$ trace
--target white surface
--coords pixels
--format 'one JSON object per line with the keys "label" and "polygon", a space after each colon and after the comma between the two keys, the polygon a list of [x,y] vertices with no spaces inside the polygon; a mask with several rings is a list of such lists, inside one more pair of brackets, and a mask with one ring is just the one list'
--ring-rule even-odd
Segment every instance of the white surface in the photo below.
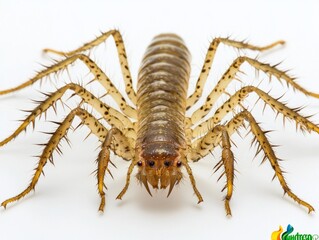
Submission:
{"label": "white surface", "polygon": [[[271,181],[273,173],[269,163],[259,166],[261,156],[252,161],[256,148],[249,148],[251,136],[241,139],[234,135],[234,140],[238,147],[233,149],[237,162],[236,188],[231,203],[233,218],[225,217],[222,188],[224,179],[216,184],[217,176],[212,170],[220,156],[220,150],[199,163],[191,165],[204,201],[198,206],[187,177],[173,192],[170,198],[166,199],[166,192],[159,191],[152,199],[134,180],[122,201],[114,200],[124,184],[128,164],[117,158],[113,159],[118,169],[112,169],[115,179],[105,178],[108,187],[105,214],[97,213],[99,201],[96,189],[96,179],[90,174],[96,167],[94,160],[99,152],[95,149],[100,145],[93,136],[82,142],[88,131],[84,127],[75,133],[70,132],[71,150],[64,141],[62,145],[64,153],[62,157],[55,155],[55,168],[49,163],[45,168],[46,177],[41,177],[35,192],[16,204],[10,205],[7,210],[0,210],[0,239],[180,239],[270,239],[270,235],[281,225],[285,228],[289,223],[294,226],[295,232],[318,233],[318,213],[308,215],[305,209],[299,206],[286,196],[282,198],[282,190],[277,180]],[[147,45],[154,35],[163,32],[175,32],[183,37],[193,55],[192,81],[196,81],[209,41],[216,36],[229,36],[239,40],[247,38],[252,43],[263,45],[279,39],[288,41],[285,47],[260,56],[260,60],[275,63],[284,60],[281,69],[293,69],[290,73],[299,77],[298,82],[308,89],[319,92],[318,59],[319,52],[318,1],[207,1],[195,1],[191,4],[180,1],[123,1],[12,1],[0,1],[1,89],[14,86],[26,80],[42,67],[37,63],[49,63],[48,58],[41,55],[41,48],[50,47],[60,50],[72,50],[101,32],[118,27],[124,36],[132,73],[136,79],[140,59]],[[319,207],[318,169],[319,135],[295,133],[294,125],[288,121],[284,130],[280,117],[275,121],[275,114],[268,109],[263,116],[260,112],[263,105],[259,102],[252,111],[264,129],[276,129],[270,136],[272,143],[283,145],[276,149],[278,156],[285,159],[281,166],[287,171],[286,178],[290,186],[299,196],[312,204],[318,211]],[[33,143],[44,143],[49,137],[38,132],[54,130],[54,126],[41,118],[35,131],[30,130],[0,150],[0,201],[19,193],[28,183],[37,160],[29,156],[38,155],[42,150]],[[29,99],[43,99],[37,90],[53,90],[52,84],[45,80],[42,88],[38,85],[0,99],[0,139],[9,135],[19,124],[13,120],[21,119],[24,115],[18,109],[32,109]],[[258,80],[253,81],[255,74],[251,68],[244,67],[247,77],[241,75],[243,85],[264,82],[260,87],[271,92],[272,96],[280,96],[283,92],[287,92],[284,98],[293,107],[303,105],[309,106],[303,111],[305,115],[318,112],[319,101],[304,96],[276,83],[275,78],[270,85],[265,75],[260,74]],[[121,77],[112,41],[108,41],[106,46],[93,51],[91,56],[102,66],[118,87],[122,87]],[[220,46],[206,89],[208,91],[239,53],[231,48]],[[87,81],[87,71],[81,63],[76,63],[70,74],[75,81]],[[68,113],[59,106],[57,117],[51,111],[47,119],[59,121]],[[254,96],[245,101],[250,110],[254,102]],[[71,107],[79,101],[75,98],[68,101]],[[234,84],[228,90],[232,92],[241,86]],[[103,94],[102,87],[92,90],[98,94]],[[258,53],[245,52],[254,58]],[[67,75],[61,75],[62,82],[68,79]],[[319,123],[317,114],[313,120]]]}

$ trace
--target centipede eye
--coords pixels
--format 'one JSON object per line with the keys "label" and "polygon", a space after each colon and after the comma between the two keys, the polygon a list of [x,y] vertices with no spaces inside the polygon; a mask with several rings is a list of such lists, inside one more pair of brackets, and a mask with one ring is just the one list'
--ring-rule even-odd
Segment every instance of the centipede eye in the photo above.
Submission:
{"label": "centipede eye", "polygon": [[181,167],[182,163],[181,161],[178,161],[176,165],[177,167]]}
{"label": "centipede eye", "polygon": [[148,163],[149,166],[152,167],[156,164],[155,163],[153,160],[150,160]]}
{"label": "centipede eye", "polygon": [[169,161],[165,161],[164,164],[167,168],[168,167],[171,165],[171,162]]}
{"label": "centipede eye", "polygon": [[138,161],[137,164],[140,168],[143,164],[142,161]]}

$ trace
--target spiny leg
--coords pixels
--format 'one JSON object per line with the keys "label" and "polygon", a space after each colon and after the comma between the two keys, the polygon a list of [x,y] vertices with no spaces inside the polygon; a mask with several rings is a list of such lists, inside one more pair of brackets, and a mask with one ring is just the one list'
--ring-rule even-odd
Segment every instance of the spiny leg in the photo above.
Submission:
{"label": "spiny leg", "polygon": [[4,95],[24,88],[31,85],[36,82],[53,73],[56,73],[66,68],[75,61],[79,59],[88,67],[90,71],[106,90],[109,95],[113,98],[125,115],[134,119],[136,119],[136,110],[129,105],[127,103],[121,94],[113,84],[104,72],[99,68],[97,64],[92,61],[89,57],[83,54],[78,54],[69,57],[47,68],[40,72],[34,77],[28,81],[14,88],[6,90],[0,91],[0,95]]}
{"label": "spiny leg", "polygon": [[97,173],[98,187],[99,194],[101,198],[101,202],[99,207],[99,211],[104,211],[105,201],[105,197],[104,186],[105,188],[104,180],[106,169],[111,176],[113,176],[108,168],[108,163],[112,163],[109,158],[110,154],[109,149],[110,149],[118,156],[128,161],[132,161],[135,144],[135,140],[131,138],[124,135],[120,130],[116,128],[112,128],[108,131],[98,120],[84,110],[82,109],[78,109],[83,112],[81,119],[85,119],[85,121],[82,121],[82,124],[88,125],[92,133],[97,136],[102,143],[101,150],[98,156],[97,163],[98,161],[98,167],[96,173]]}
{"label": "spiny leg", "polygon": [[229,203],[232,196],[233,191],[234,173],[234,158],[233,154],[231,150],[231,147],[229,135],[226,128],[223,126],[219,125],[218,128],[221,128],[222,133],[221,137],[222,141],[222,162],[224,166],[224,173],[226,176],[226,184],[223,190],[222,191],[226,188],[227,188],[227,193],[225,197],[225,205],[226,213],[227,215],[231,215],[231,211]]}
{"label": "spiny leg", "polygon": [[221,161],[217,163],[215,172],[222,166],[224,166],[224,170],[223,174],[218,178],[220,179],[224,175],[226,175],[226,184],[222,191],[227,188],[227,193],[225,197],[225,209],[227,215],[231,215],[231,211],[229,203],[232,196],[233,191],[234,171],[234,157],[231,148],[229,134],[226,127],[222,125],[217,125],[208,133],[204,136],[193,143],[189,158],[192,161],[197,161],[207,154],[207,152],[211,151],[214,147],[218,145],[221,140],[222,144],[222,157]]}
{"label": "spiny leg", "polygon": [[246,49],[258,51],[262,51],[267,50],[276,46],[280,44],[284,44],[284,41],[280,40],[273,43],[269,45],[261,47],[249,44],[242,41],[235,41],[228,38],[215,38],[211,43],[207,52],[203,66],[199,77],[197,81],[194,93],[187,99],[187,110],[191,107],[198,101],[202,94],[203,89],[210,71],[215,55],[217,48],[220,43],[237,48],[238,49]]}
{"label": "spiny leg", "polygon": [[306,95],[314,97],[319,98],[319,94],[311,92],[305,89],[295,82],[293,77],[288,76],[286,72],[279,70],[274,66],[260,62],[255,59],[250,58],[246,57],[238,57],[232,64],[224,74],[221,79],[217,84],[212,91],[208,96],[204,104],[192,114],[191,119],[191,123],[196,124],[207,115],[212,107],[215,103],[218,98],[224,93],[226,88],[229,84],[235,77],[235,76],[239,71],[241,65],[246,62],[256,69],[262,71],[271,76],[275,76],[279,80],[284,80],[287,84],[300,91]]}
{"label": "spiny leg", "polygon": [[239,90],[227,101],[220,107],[216,111],[213,117],[197,126],[193,131],[193,136],[194,138],[200,135],[203,131],[207,131],[207,129],[211,129],[211,127],[215,125],[220,123],[220,121],[224,118],[226,114],[233,111],[236,106],[237,106],[252,92],[256,93],[261,99],[275,111],[282,114],[284,118],[288,118],[297,123],[295,124],[303,130],[312,131],[319,133],[319,127],[310,121],[305,117],[301,116],[298,112],[300,108],[291,109],[284,104],[275,99],[268,94],[254,86],[246,86]]}
{"label": "spiny leg", "polygon": [[26,118],[15,132],[4,140],[0,142],[0,146],[2,146],[10,141],[20,134],[30,123],[34,123],[36,117],[45,112],[59,100],[67,90],[72,90],[77,95],[82,98],[82,100],[90,105],[98,111],[109,124],[118,128],[124,131],[129,136],[135,138],[135,131],[132,122],[124,115],[111,107],[107,105],[102,102],[92,94],[78,84],[70,83],[65,86],[59,89],[55,92],[48,96],[48,98],[44,101],[32,111],[30,115]]}
{"label": "spiny leg", "polygon": [[[84,124],[88,125],[91,129],[94,134],[100,131],[99,129],[105,129],[103,130],[106,134],[106,129],[101,125],[95,126],[95,119],[88,113],[84,109],[77,108],[72,111],[64,120],[59,126],[56,130],[51,137],[44,150],[41,156],[37,167],[34,175],[30,184],[26,189],[16,196],[8,199],[4,201],[1,205],[6,208],[7,204],[18,200],[22,198],[26,195],[32,190],[34,189],[42,172],[44,167],[49,159],[53,163],[52,154],[55,149],[59,150],[59,142],[64,138],[65,138],[68,131],[75,116],[79,116],[82,120]],[[100,140],[104,140],[102,136],[98,136]]]}
{"label": "spiny leg", "polygon": [[[110,153],[109,149],[111,148],[112,144],[112,143],[116,138],[123,139],[123,135],[119,129],[115,128],[111,128],[107,134],[105,139],[102,145],[101,150],[98,157],[98,167],[97,172],[98,186],[98,190],[101,198],[101,202],[99,207],[99,211],[104,211],[105,203],[104,180],[106,169],[110,173],[108,169],[108,164],[110,161]],[[126,142],[127,152],[131,153],[130,154],[130,160],[132,160],[133,154],[133,148],[128,146],[130,145],[128,144],[130,143]],[[120,140],[116,141],[120,143]]]}
{"label": "spiny leg", "polygon": [[71,56],[91,49],[99,45],[104,42],[111,36],[112,36],[115,42],[117,50],[121,68],[123,78],[124,78],[126,88],[126,92],[133,104],[136,105],[136,94],[133,88],[131,75],[128,64],[126,52],[124,43],[121,35],[119,31],[115,30],[110,30],[110,31],[103,33],[98,37],[75,50],[67,52],[63,52],[50,49],[44,49],[45,52],[49,52],[60,55],[65,56]]}
{"label": "spiny leg", "polygon": [[255,137],[255,139],[259,144],[261,148],[262,148],[272,167],[275,172],[275,177],[276,175],[285,193],[289,196],[295,201],[299,204],[308,208],[309,213],[313,211],[314,211],[314,209],[311,205],[306,202],[302,200],[296,195],[292,192],[285,180],[283,174],[283,173],[279,165],[278,160],[274,152],[272,147],[267,138],[264,131],[260,128],[253,116],[247,111],[242,112],[233,118],[243,122],[242,118],[243,119],[244,119],[250,123],[251,131]]}
{"label": "spiny leg", "polygon": [[[108,136],[108,132],[98,120],[86,111],[80,108],[76,108],[70,112],[68,116],[62,121],[57,129],[51,137],[42,154],[34,175],[29,186],[17,196],[7,199],[0,205],[6,208],[7,204],[17,201],[27,195],[30,191],[34,189],[39,179],[44,167],[48,160],[53,162],[52,156],[54,149],[59,151],[59,144],[62,139],[65,138],[68,131],[72,123],[75,116],[77,116],[82,120],[83,124],[87,125],[91,130],[99,139],[100,141],[105,142],[106,136]],[[128,145],[128,141],[124,142],[119,139],[118,138],[117,143],[124,144],[119,146],[119,149],[115,148],[111,144],[110,148],[115,151],[115,153],[127,160],[132,160],[132,147]],[[105,133],[101,135],[101,131]]]}
{"label": "spiny leg", "polygon": [[[309,213],[315,209],[309,204],[301,199],[291,191],[286,182],[284,178],[283,173],[279,165],[278,160],[273,150],[272,146],[269,142],[265,134],[267,134],[260,127],[252,115],[246,110],[244,111],[238,114],[232,119],[228,123],[226,126],[227,131],[229,135],[233,134],[239,127],[243,125],[244,120],[248,121],[250,125],[251,131],[255,137],[255,139],[259,144],[260,147],[257,151],[257,155],[262,149],[265,154],[274,170],[277,177],[285,193],[298,203],[303,206],[308,207]],[[220,142],[222,140],[215,127],[203,137],[193,143],[193,151],[191,157],[192,161],[197,161],[214,149]],[[267,159],[265,157],[262,162],[263,162]]]}

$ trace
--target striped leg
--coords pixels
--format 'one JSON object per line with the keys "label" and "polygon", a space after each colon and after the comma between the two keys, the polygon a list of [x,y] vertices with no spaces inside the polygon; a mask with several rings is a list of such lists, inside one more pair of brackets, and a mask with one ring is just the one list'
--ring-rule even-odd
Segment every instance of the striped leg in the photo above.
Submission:
{"label": "striped leg", "polygon": [[134,119],[136,119],[136,112],[134,108],[127,104],[127,103],[121,94],[102,70],[98,66],[98,65],[91,60],[88,56],[82,54],[78,54],[69,57],[47,68],[40,72],[34,77],[28,81],[14,88],[6,90],[0,91],[0,95],[4,95],[24,88],[31,85],[36,82],[53,73],[56,73],[62,70],[67,68],[72,63],[79,59],[88,67],[90,71],[94,76],[104,87],[109,95],[113,98],[125,115]]}
{"label": "striped leg", "polygon": [[220,107],[216,111],[213,117],[197,126],[193,131],[193,137],[195,138],[201,134],[201,133],[205,132],[213,126],[219,124],[221,120],[225,117],[226,114],[233,111],[236,106],[237,106],[252,92],[256,93],[260,98],[276,112],[283,114],[284,117],[296,122],[302,130],[313,131],[319,133],[319,127],[310,121],[305,117],[301,116],[298,112],[299,108],[291,109],[284,104],[275,99],[268,94],[254,86],[246,86],[236,92],[233,96]]}
{"label": "striped leg", "polygon": [[[264,131],[260,128],[254,117],[246,110],[236,115],[232,120],[230,120],[226,126],[227,131],[229,135],[235,132],[239,127],[243,125],[244,120],[248,121],[250,125],[251,131],[259,145],[257,152],[258,154],[262,149],[265,154],[265,157],[262,162],[268,159],[272,167],[275,172],[275,177],[277,177],[285,193],[294,200],[301,205],[308,208],[309,213],[315,209],[309,204],[301,199],[291,191],[286,182],[284,178],[283,173],[279,165],[278,160],[274,152],[272,147],[267,138]],[[221,138],[217,128],[215,127],[206,134],[206,135],[193,143],[193,150],[192,154],[190,158],[194,161],[198,161],[199,159],[206,155],[211,151],[222,141],[223,146],[224,144],[223,139]],[[225,168],[226,175],[227,177],[226,166]],[[217,165],[218,169],[221,165]]]}
{"label": "striped leg", "polygon": [[211,43],[207,52],[204,63],[202,67],[202,70],[198,79],[197,82],[194,93],[187,99],[187,110],[191,107],[198,101],[202,94],[203,89],[210,71],[215,55],[217,48],[220,43],[239,49],[247,49],[257,51],[264,51],[274,47],[280,44],[284,44],[284,41],[278,41],[266,46],[261,47],[245,43],[246,42],[240,41],[235,41],[228,38],[215,38]]}
{"label": "striped leg", "polygon": [[[87,125],[91,130],[101,141],[105,141],[106,137],[108,134],[107,130],[93,116],[86,111],[80,108],[75,108],[77,109],[72,110],[68,116],[60,124],[56,131],[54,132],[49,141],[46,145],[41,156],[37,167],[34,175],[28,187],[23,191],[19,194],[14,197],[8,199],[4,201],[1,205],[6,208],[7,204],[11,203],[20,199],[27,195],[31,190],[34,190],[37,183],[39,179],[44,167],[48,160],[53,163],[52,155],[55,149],[59,151],[59,144],[62,139],[65,138],[75,116],[77,116],[82,120],[83,124]],[[132,147],[128,143],[128,139],[125,146],[125,142],[122,142],[121,149],[114,148],[116,154],[126,158],[128,160],[132,160]],[[125,154],[121,154],[125,152]]]}
{"label": "striped leg", "polygon": [[256,69],[262,71],[271,76],[275,76],[279,80],[284,80],[287,84],[291,86],[295,89],[300,91],[306,95],[314,97],[319,99],[319,94],[311,92],[305,89],[294,81],[294,78],[290,77],[286,72],[279,70],[274,66],[267,64],[262,63],[254,59],[246,57],[238,57],[224,74],[221,79],[206,99],[206,102],[198,109],[192,114],[191,119],[191,123],[196,124],[207,115],[218,98],[224,93],[226,88],[229,84],[235,77],[235,76],[240,70],[240,66],[245,62],[246,62]]}
{"label": "striped leg", "polygon": [[128,64],[126,52],[124,43],[121,35],[119,31],[115,30],[110,30],[110,31],[103,33],[92,41],[86,43],[81,47],[75,50],[67,52],[63,52],[50,49],[44,49],[44,52],[49,52],[60,55],[65,56],[72,56],[91,49],[99,45],[104,42],[111,36],[112,36],[115,42],[117,50],[121,68],[122,73],[126,88],[126,92],[132,102],[136,105],[136,94],[133,88],[131,75]]}
{"label": "striped leg", "polygon": [[102,102],[92,94],[82,87],[74,83],[70,83],[48,96],[48,98],[32,111],[30,115],[25,119],[19,127],[14,133],[4,140],[0,142],[0,146],[2,146],[10,141],[20,134],[30,123],[34,123],[35,119],[40,115],[45,112],[50,107],[54,105],[63,95],[67,90],[71,90],[80,97],[87,103],[97,110],[110,125],[118,128],[124,131],[126,135],[135,139],[135,131],[133,127],[133,123],[124,115],[111,107],[107,105]]}

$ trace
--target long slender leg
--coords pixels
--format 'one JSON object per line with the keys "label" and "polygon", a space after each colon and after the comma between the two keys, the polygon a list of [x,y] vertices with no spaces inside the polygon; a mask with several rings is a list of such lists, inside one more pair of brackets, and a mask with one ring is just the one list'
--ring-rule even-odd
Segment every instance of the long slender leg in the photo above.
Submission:
{"label": "long slender leg", "polygon": [[54,105],[63,95],[67,90],[71,90],[75,92],[75,94],[79,96],[87,103],[96,109],[104,118],[109,124],[118,128],[124,131],[129,136],[135,138],[135,133],[133,125],[131,121],[124,115],[101,101],[92,94],[82,87],[74,83],[70,83],[48,96],[48,98],[32,111],[30,115],[25,119],[19,127],[14,133],[4,140],[0,142],[0,146],[2,146],[10,141],[20,134],[31,122],[34,123],[36,117],[43,113],[50,107]]}
{"label": "long slender leg", "polygon": [[253,86],[246,86],[238,91],[227,101],[220,107],[216,111],[213,117],[205,122],[199,125],[193,131],[193,137],[197,136],[204,131],[206,131],[216,124],[219,124],[226,114],[230,112],[237,106],[252,92],[256,93],[262,100],[274,110],[282,114],[286,118],[288,118],[296,122],[297,126],[304,130],[310,131],[314,131],[319,133],[319,127],[310,121],[305,117],[301,116],[298,112],[298,108],[294,109],[290,109],[285,105],[272,97],[268,94],[261,90]]}
{"label": "long slender leg", "polygon": [[67,68],[71,64],[78,59],[82,61],[86,65],[97,80],[103,85],[107,92],[116,102],[125,115],[134,119],[136,119],[136,113],[135,109],[128,105],[124,98],[104,72],[99,68],[97,64],[92,61],[89,57],[83,54],[78,54],[69,57],[64,60],[57,63],[47,68],[40,72],[34,77],[28,81],[14,88],[6,90],[0,91],[0,95],[4,95],[24,88],[31,85],[36,82],[53,73],[56,73]]}
{"label": "long slender leg", "polygon": [[[52,135],[41,156],[37,167],[34,175],[28,187],[23,191],[19,194],[14,197],[8,199],[4,201],[1,205],[6,208],[7,204],[17,201],[27,195],[30,191],[35,189],[35,187],[48,160],[52,162],[52,155],[55,149],[59,149],[59,144],[62,139],[65,138],[68,131],[72,123],[75,116],[77,116],[82,120],[84,124],[88,126],[91,130],[101,141],[105,142],[109,134],[102,124],[90,114],[86,111],[80,108],[75,108],[77,109],[72,110],[68,116],[62,121],[56,131]],[[120,150],[114,149],[117,154],[125,152],[123,156],[128,160],[132,160],[133,147],[129,146],[128,141],[126,141],[127,145],[122,145]],[[106,133],[102,137],[101,131]],[[98,172],[103,171],[98,168]],[[120,143],[120,139],[116,140]],[[114,147],[110,146],[111,150]],[[123,144],[126,142],[121,142]]]}
{"label": "long slender leg", "polygon": [[126,88],[126,92],[133,104],[136,104],[136,94],[133,88],[132,81],[131,73],[130,72],[124,43],[121,35],[119,31],[115,30],[110,30],[110,31],[103,33],[98,37],[75,50],[67,52],[63,52],[50,49],[44,49],[45,52],[51,52],[59,55],[66,56],[71,56],[91,49],[99,45],[104,42],[111,36],[112,36],[115,42],[117,50],[121,68],[122,73]]}
{"label": "long slender leg", "polygon": [[311,92],[305,89],[295,82],[293,77],[288,76],[286,72],[279,70],[274,66],[267,64],[262,63],[254,59],[246,57],[238,57],[228,69],[224,74],[221,79],[206,99],[206,102],[198,109],[192,114],[191,119],[191,123],[196,124],[207,115],[214,104],[219,97],[224,93],[226,88],[229,84],[235,77],[236,73],[238,73],[240,66],[245,62],[246,62],[256,69],[262,71],[271,76],[275,76],[279,80],[284,80],[287,84],[300,91],[306,95],[314,97],[319,99],[319,94]]}
{"label": "long slender leg", "polygon": [[283,173],[280,167],[276,156],[270,143],[265,135],[265,132],[261,129],[252,115],[247,111],[244,111],[233,118],[238,120],[239,121],[243,121],[244,119],[249,122],[251,127],[251,131],[255,137],[255,139],[259,144],[259,145],[263,150],[271,165],[284,191],[289,196],[295,201],[299,204],[304,206],[308,209],[309,213],[313,211],[314,211],[314,209],[311,205],[306,202],[302,200],[296,195],[292,192],[285,180]]}
{"label": "long slender leg", "polygon": [[198,101],[202,94],[203,89],[210,71],[215,55],[217,48],[220,43],[237,48],[238,49],[246,49],[258,51],[262,51],[267,50],[276,46],[280,44],[284,44],[284,41],[281,40],[273,43],[269,45],[261,47],[245,43],[246,42],[239,41],[235,41],[228,38],[215,38],[211,43],[208,49],[202,69],[202,70],[196,84],[195,90],[193,94],[187,99],[187,109],[188,109],[192,106]]}
{"label": "long slender leg", "polygon": [[[260,150],[257,150],[257,154],[262,149],[269,161],[285,193],[298,203],[303,206],[308,208],[309,213],[315,209],[309,204],[301,199],[291,191],[286,182],[284,178],[283,173],[279,165],[278,160],[263,130],[259,126],[254,118],[249,112],[245,110],[234,117],[226,126],[227,131],[229,135],[235,132],[239,127],[243,125],[244,120],[248,121],[250,125],[251,131],[255,137],[255,140],[260,144]],[[189,157],[194,161],[198,161],[203,156],[207,155],[209,151],[213,150],[221,141],[220,134],[215,127],[205,135],[205,136],[194,142],[193,147],[192,155]],[[265,157],[263,161],[265,161]]]}

